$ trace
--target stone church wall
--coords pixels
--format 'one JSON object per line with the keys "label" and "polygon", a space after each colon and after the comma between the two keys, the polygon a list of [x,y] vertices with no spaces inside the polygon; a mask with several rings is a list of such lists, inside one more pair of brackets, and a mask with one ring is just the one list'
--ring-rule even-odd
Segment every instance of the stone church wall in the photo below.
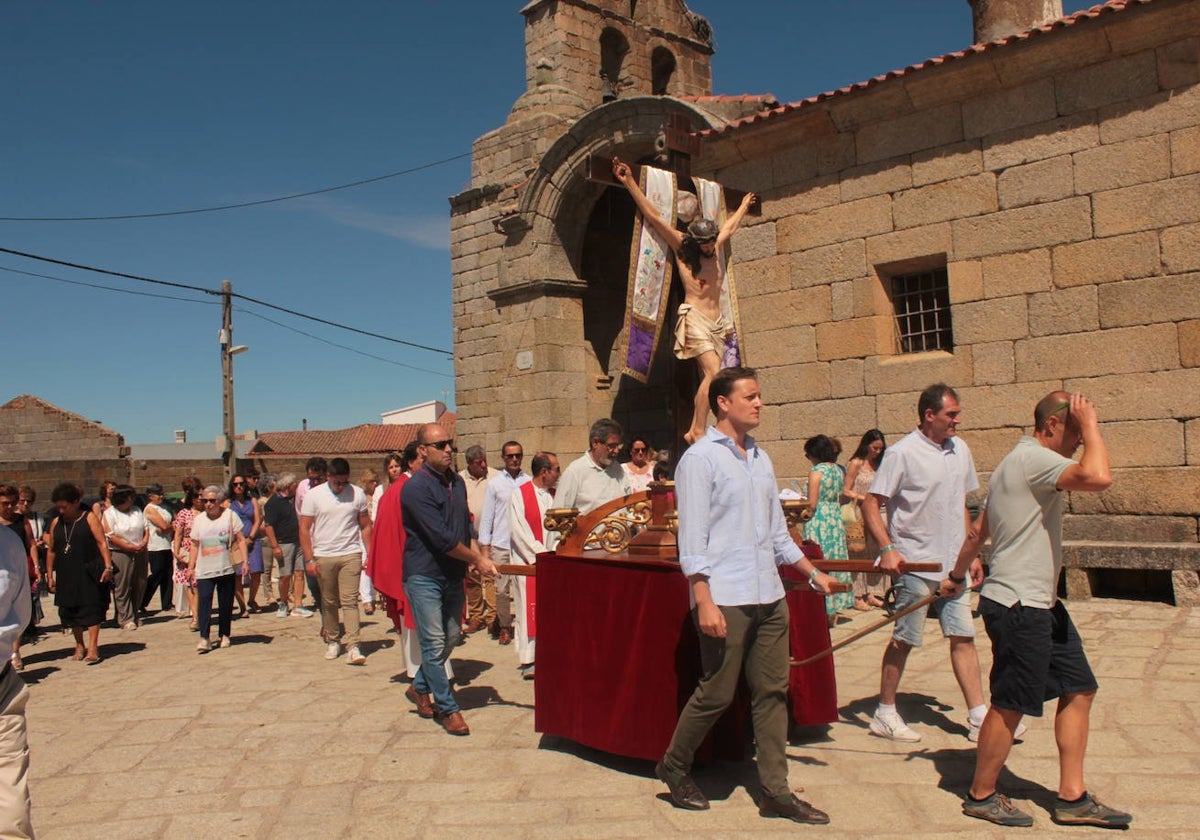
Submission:
{"label": "stone church wall", "polygon": [[[1081,390],[1097,401],[1116,474],[1112,490],[1072,496],[1065,535],[1088,548],[1090,566],[1137,568],[1156,542],[1197,549],[1200,498],[1200,2],[1157,0],[907,71],[732,126],[692,109],[693,127],[707,128],[693,172],[762,196],[762,216],[748,218],[733,242],[748,362],[758,368],[770,406],[758,431],[784,484],[808,473],[801,441],[817,432],[838,436],[851,451],[863,431],[877,426],[893,441],[914,428],[917,392],[939,379],[957,388],[964,404],[963,438],[972,446],[983,481],[1030,423],[1033,404],[1052,389]],[[578,184],[581,149],[633,159],[653,152],[654,128],[678,99],[644,96],[572,112],[569,93],[555,88],[559,123],[530,160],[493,158],[495,179],[478,166],[472,189],[452,199],[453,297],[460,443],[483,443],[492,453],[510,436],[571,458],[583,451],[587,423],[614,410],[620,380],[611,358],[598,358],[583,335],[589,283],[580,278],[581,230],[605,188]],[[950,351],[899,354],[890,277],[943,267],[948,279],[954,345]],[[505,134],[533,124],[533,111],[516,107],[508,125],[484,137],[478,150],[500,155]],[[539,179],[549,200],[531,199]],[[530,351],[533,368],[521,368],[521,352]]]}
{"label": "stone church wall", "polygon": [[[1075,28],[889,80],[865,92],[764,123],[760,154],[739,154],[755,128],[716,134],[708,147],[712,159],[743,157],[717,168],[717,180],[763,193],[764,213],[735,238],[750,363],[760,368],[767,397],[779,408],[764,435],[781,476],[801,476],[808,469],[798,442],[818,432],[836,435],[850,448],[866,428],[879,427],[894,441],[915,426],[915,392],[940,379],[958,388],[964,405],[963,437],[972,445],[983,478],[1029,425],[1034,402],[1056,387],[1082,391],[1097,401],[1115,470],[1115,485],[1108,493],[1072,496],[1069,537],[1196,542],[1200,501],[1200,160],[1200,8],[1195,4],[1159,3]],[[952,352],[898,354],[889,288],[890,275],[940,265],[948,270],[954,340]],[[784,123],[818,124],[811,142],[787,144]]]}

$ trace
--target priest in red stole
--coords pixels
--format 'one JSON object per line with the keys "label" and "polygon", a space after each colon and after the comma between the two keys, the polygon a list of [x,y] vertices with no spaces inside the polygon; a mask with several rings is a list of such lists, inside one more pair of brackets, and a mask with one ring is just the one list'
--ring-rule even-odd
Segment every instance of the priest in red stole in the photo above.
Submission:
{"label": "priest in red stole", "polygon": [[[553,550],[558,538],[557,532],[545,530],[543,524],[546,510],[553,505],[553,492],[561,473],[557,457],[552,453],[538,452],[531,461],[532,480],[514,490],[510,497],[509,512],[511,560],[513,564],[535,565],[538,553]],[[536,578],[532,576],[517,576],[513,608],[517,651],[520,669],[525,679],[534,679],[536,624]]]}

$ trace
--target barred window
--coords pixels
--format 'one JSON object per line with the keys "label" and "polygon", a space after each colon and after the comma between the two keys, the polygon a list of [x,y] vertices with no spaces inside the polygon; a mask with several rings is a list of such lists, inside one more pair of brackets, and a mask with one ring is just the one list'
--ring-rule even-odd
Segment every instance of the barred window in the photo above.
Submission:
{"label": "barred window", "polygon": [[891,280],[891,294],[896,320],[900,353],[915,353],[938,350],[951,351],[953,347],[948,274],[946,268],[942,267],[931,271],[893,276]]}

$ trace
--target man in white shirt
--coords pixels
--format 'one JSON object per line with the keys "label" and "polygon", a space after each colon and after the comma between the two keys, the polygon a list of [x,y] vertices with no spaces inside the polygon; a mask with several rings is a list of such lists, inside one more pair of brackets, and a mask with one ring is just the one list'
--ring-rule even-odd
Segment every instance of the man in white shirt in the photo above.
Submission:
{"label": "man in white shirt", "polygon": [[320,580],[322,625],[327,647],[325,659],[335,659],[340,655],[343,640],[347,649],[346,660],[349,665],[362,665],[366,660],[359,647],[360,621],[358,603],[363,548],[370,548],[371,524],[365,492],[349,483],[350,466],[344,458],[332,458],[326,482],[309,490],[304,499],[300,519],[300,540],[308,574],[318,576]]}
{"label": "man in white shirt", "polygon": [[[513,564],[535,565],[537,554],[553,550],[557,543],[558,533],[544,529],[545,512],[554,504],[554,489],[560,477],[560,467],[555,453],[538,452],[531,461],[532,479],[511,494],[508,511],[511,549],[510,559]],[[524,679],[531,680],[534,676],[536,628],[535,623],[536,578],[523,576],[513,576],[514,580],[513,591],[514,622],[519,666]]]}
{"label": "man in white shirt", "polygon": [[556,495],[556,508],[577,508],[581,514],[586,514],[605,503],[631,493],[627,475],[621,465],[615,460],[621,449],[623,429],[616,421],[605,418],[594,422],[589,432],[589,449],[585,454],[571,463],[562,473]]}
{"label": "man in white shirt", "polygon": [[[297,516],[301,516],[303,501],[309,490],[325,483],[328,470],[328,464],[325,458],[318,456],[311,456],[306,463],[306,478],[301,480],[294,488],[293,499]],[[304,578],[315,608],[319,611],[322,600],[320,592],[319,578],[315,575],[306,573],[302,567]],[[303,590],[295,600],[296,606],[301,606]]]}
{"label": "man in white shirt", "polygon": [[[478,526],[482,515],[487,484],[494,477],[499,474],[499,470],[489,466],[484,448],[480,445],[475,444],[468,447],[465,452],[467,466],[459,472],[467,491],[467,500],[477,547]],[[467,622],[463,632],[469,634],[495,626],[496,612],[495,580],[491,578],[482,578],[472,567],[466,577]]]}
{"label": "man in white shirt", "polygon": [[29,695],[28,688],[12,666],[10,659],[14,645],[30,621],[32,609],[26,553],[22,541],[8,528],[0,527],[0,662],[4,663],[0,676],[0,780],[0,832],[4,837],[32,838],[31,803],[28,786],[29,772],[29,754],[25,710]]}
{"label": "man in white shirt", "polygon": [[[880,567],[895,578],[898,612],[938,591],[941,579],[951,570],[971,524],[965,496],[979,487],[972,456],[966,443],[955,435],[962,411],[956,392],[940,382],[925,389],[918,399],[919,427],[886,451],[863,503],[864,523],[880,546]],[[968,739],[975,741],[986,711],[974,639],[975,631],[966,588],[956,596],[935,604],[943,633],[949,640],[951,665],[968,707]],[[879,703],[869,728],[873,735],[897,741],[918,742],[922,736],[908,727],[896,709],[896,695],[910,650],[921,646],[928,605],[898,620],[883,657]],[[939,562],[940,572],[900,573],[903,562]],[[973,585],[982,580],[982,568],[978,560],[969,565]],[[890,518],[886,527],[880,511],[885,504]]]}
{"label": "man in white shirt", "polygon": [[[1034,435],[1023,437],[991,475],[987,508],[978,531],[963,544],[955,568],[943,585],[950,592],[959,589],[966,568],[991,533],[993,544],[990,573],[982,587],[979,608],[992,643],[991,706],[981,727],[974,780],[962,806],[964,814],[1006,826],[1031,826],[1034,820],[995,789],[1023,715],[1041,716],[1047,700],[1058,698],[1054,732],[1059,752],[1060,778],[1053,818],[1059,824],[1127,828],[1133,816],[1101,804],[1090,795],[1084,780],[1083,764],[1089,732],[1090,709],[1098,687],[1079,636],[1056,591],[1062,564],[1062,516],[1068,500],[1064,492],[1102,492],[1113,483],[1109,463],[1094,404],[1084,396],[1055,390],[1034,408]],[[1078,464],[1070,459],[1081,442],[1085,448]]]}
{"label": "man in white shirt", "polygon": [[757,770],[762,788],[758,811],[762,817],[782,817],[806,824],[828,824],[828,815],[796,797],[788,786],[787,731],[787,687],[789,675],[789,614],[778,566],[790,564],[809,577],[812,588],[827,593],[833,579],[815,569],[788,533],[771,460],[748,433],[759,425],[762,398],[754,370],[734,366],[718,372],[711,383],[708,400],[718,422],[685,452],[677,467],[678,545],[681,568],[689,580],[694,622],[698,628],[703,677],[682,711],[667,752],[656,767],[656,775],[667,784],[672,802],[681,809],[706,810],[710,804],[689,775],[694,755],[711,728],[732,701],[743,669],[751,692]]}
{"label": "man in white shirt", "polygon": [[[531,477],[522,471],[523,449],[520,443],[510,440],[501,447],[504,469],[487,482],[485,492],[483,509],[476,528],[480,551],[483,556],[498,564],[508,564],[510,557],[509,524],[508,510],[510,497],[516,489],[529,482]],[[512,639],[512,595],[513,583],[511,577],[501,575],[495,582],[495,601],[496,605],[498,640],[501,645],[510,644]]]}

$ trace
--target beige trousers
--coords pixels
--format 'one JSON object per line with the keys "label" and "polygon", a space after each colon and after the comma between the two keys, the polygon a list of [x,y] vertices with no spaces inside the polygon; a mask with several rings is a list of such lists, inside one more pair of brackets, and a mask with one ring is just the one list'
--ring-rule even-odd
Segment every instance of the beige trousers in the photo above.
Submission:
{"label": "beige trousers", "polygon": [[29,753],[25,712],[29,691],[22,678],[9,666],[0,684],[0,838],[34,838],[34,833],[31,820],[31,800],[28,787],[29,771]]}
{"label": "beige trousers", "polygon": [[327,642],[340,642],[347,648],[358,645],[360,632],[359,589],[362,566],[361,552],[346,555],[314,558],[317,564],[321,596],[321,610],[322,624]]}

